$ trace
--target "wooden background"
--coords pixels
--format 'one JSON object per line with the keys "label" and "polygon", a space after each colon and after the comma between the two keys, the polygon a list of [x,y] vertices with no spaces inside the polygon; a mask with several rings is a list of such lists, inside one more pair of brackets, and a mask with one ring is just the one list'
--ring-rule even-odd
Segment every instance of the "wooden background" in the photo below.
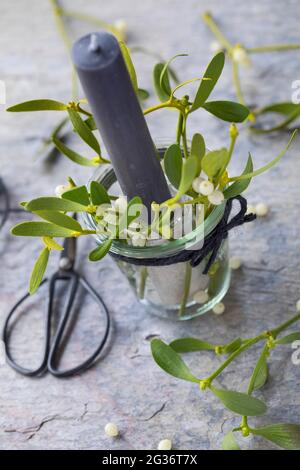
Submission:
{"label": "wooden background", "polygon": [[[282,162],[268,174],[256,179],[248,193],[249,203],[266,202],[272,207],[268,216],[240,229],[231,236],[231,253],[243,257],[244,267],[234,274],[230,291],[225,300],[227,313],[220,317],[209,314],[191,322],[172,323],[147,316],[135,299],[127,283],[111,260],[92,265],[85,261],[94,240],[87,240],[80,244],[78,266],[106,301],[114,320],[114,333],[108,355],[84,375],[66,380],[59,380],[48,375],[40,379],[23,378],[9,369],[2,359],[0,364],[0,449],[155,449],[159,440],[169,437],[176,449],[218,449],[224,433],[240,421],[226,410],[209,394],[201,393],[195,385],[178,381],[163,373],[154,363],[150,355],[149,338],[156,334],[168,341],[176,337],[191,335],[216,342],[225,342],[237,336],[250,336],[280,323],[294,313],[299,293],[299,184],[300,164],[298,139]],[[167,59],[177,53],[188,52],[190,57],[178,61],[177,70],[183,80],[200,75],[211,56],[210,45],[213,38],[200,19],[200,13],[209,8],[215,15],[230,40],[250,46],[299,41],[299,2],[294,0],[219,1],[215,0],[153,0],[77,1],[64,0],[64,5],[87,12],[108,21],[124,18],[128,23],[130,46],[138,45],[151,48]],[[34,98],[50,98],[67,101],[70,97],[70,69],[67,55],[57,32],[48,3],[35,0],[14,0],[2,3],[0,19],[0,79],[6,81],[7,105]],[[80,184],[87,181],[91,172],[59,157],[52,165],[42,157],[37,157],[36,152],[58,118],[54,113],[8,115],[1,104],[0,148],[1,174],[11,193],[12,205],[35,196],[52,194],[55,186],[64,183],[67,175],[72,175]],[[262,54],[253,58],[253,67],[243,72],[244,89],[249,103],[263,104],[291,99],[291,82],[300,78],[300,51],[277,54]],[[26,289],[33,262],[41,247],[39,242],[9,236],[9,227],[23,216],[12,215],[0,235],[0,318],[2,323],[8,310]],[[292,350],[288,345],[272,355],[269,383],[258,395],[271,405],[266,417],[251,420],[251,424],[283,421],[300,423],[298,384],[300,376],[300,367],[291,363]],[[233,166],[235,172],[242,168],[250,150],[257,168],[275,157],[288,141],[288,133],[263,137],[251,135],[244,129],[239,138]],[[20,326],[15,345],[24,364],[32,364],[41,352],[43,307],[42,298],[32,298],[26,321]],[[70,352],[74,361],[79,360],[96,342],[101,323],[93,306],[89,304],[83,313]],[[228,127],[200,111],[191,121],[190,132],[199,131],[205,135],[209,149],[228,145]],[[219,384],[243,391],[258,353],[254,349],[221,376]],[[174,136],[175,116],[166,110],[148,119],[154,138]],[[208,353],[187,358],[196,374],[205,376],[217,366],[218,360]],[[136,54],[134,58],[139,73],[141,87],[150,88],[153,58]],[[231,71],[227,64],[215,94],[217,98],[234,99],[231,83]],[[109,420],[120,427],[121,437],[113,441],[106,437],[103,428]],[[72,21],[67,24],[73,38],[91,30],[89,26]],[[255,449],[273,448],[269,443],[249,438],[243,445]],[[56,269],[56,257],[48,270]],[[155,100],[152,94],[149,104]]]}

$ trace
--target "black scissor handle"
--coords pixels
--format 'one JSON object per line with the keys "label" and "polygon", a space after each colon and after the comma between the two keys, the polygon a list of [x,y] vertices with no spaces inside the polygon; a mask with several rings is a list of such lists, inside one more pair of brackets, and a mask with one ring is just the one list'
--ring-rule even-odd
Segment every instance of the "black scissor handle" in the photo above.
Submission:
{"label": "black scissor handle", "polygon": [[[57,274],[51,281],[50,291],[51,297],[53,300],[56,281],[70,279],[72,283],[69,292],[64,312],[55,335],[48,355],[47,368],[52,375],[63,378],[72,376],[80,373],[91,367],[102,351],[108,339],[110,328],[110,316],[107,308],[100,296],[98,294],[86,280],[73,271],[70,271],[63,274]],[[70,369],[64,369],[60,370],[56,365],[59,359],[59,352],[61,341],[72,309],[73,303],[78,286],[80,283],[86,291],[90,294],[99,305],[104,313],[105,319],[106,320],[105,331],[98,346],[92,354],[82,363]]]}
{"label": "black scissor handle", "polygon": [[[43,356],[41,364],[35,369],[31,369],[21,366],[13,359],[10,348],[10,335],[14,328],[9,326],[19,306],[31,295],[28,293],[19,300],[9,313],[6,319],[3,329],[2,337],[4,344],[7,363],[20,374],[30,377],[40,376],[48,370],[52,375],[63,378],[75,375],[80,373],[91,367],[102,351],[107,341],[109,335],[111,323],[108,309],[99,295],[86,280],[75,272],[71,270],[62,273],[58,272],[49,279],[44,279],[40,286],[49,282],[49,298],[47,308],[47,314],[45,324],[45,342]],[[105,331],[97,348],[86,360],[74,368],[61,370],[56,366],[61,356],[60,351],[61,341],[70,316],[77,289],[79,284],[89,293],[100,306],[106,320]],[[55,284],[61,280],[69,281],[70,285],[65,305],[64,311],[62,315],[57,329],[51,343],[51,326],[54,307],[53,305],[55,293]]]}
{"label": "black scissor handle", "polygon": [[0,194],[3,195],[5,205],[3,214],[2,219],[0,223],[0,229],[3,227],[8,217],[10,210],[10,203],[9,194],[7,189],[2,178],[0,176]]}
{"label": "black scissor handle", "polygon": [[[15,370],[23,375],[31,377],[36,376],[42,375],[46,371],[47,367],[47,362],[49,353],[51,336],[51,317],[50,319],[51,312],[48,304],[48,310],[45,325],[45,343],[42,362],[41,362],[40,366],[35,369],[26,368],[18,364],[13,358],[10,349],[10,337],[13,327],[10,327],[10,322],[13,318],[16,312],[19,307],[25,300],[31,296],[28,292],[19,300],[11,310],[8,315],[5,321],[3,329],[2,338],[4,344],[7,363]],[[44,285],[49,279],[44,279],[40,286]]]}

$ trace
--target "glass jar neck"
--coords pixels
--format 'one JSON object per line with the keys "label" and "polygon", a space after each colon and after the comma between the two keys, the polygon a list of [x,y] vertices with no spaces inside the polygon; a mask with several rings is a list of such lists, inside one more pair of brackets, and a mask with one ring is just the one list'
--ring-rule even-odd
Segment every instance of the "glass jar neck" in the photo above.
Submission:
{"label": "glass jar neck", "polygon": [[[216,206],[204,221],[188,233],[177,239],[173,240],[165,240],[160,244],[142,247],[135,247],[128,244],[121,240],[114,240],[110,249],[111,252],[117,255],[122,255],[127,257],[141,259],[157,257],[161,257],[173,255],[185,249],[192,249],[195,245],[199,249],[206,236],[213,231],[222,218],[225,207],[225,201],[222,205]],[[116,177],[113,168],[108,164],[105,169],[101,168],[96,170],[91,180],[98,181],[108,190],[116,183]],[[94,218],[89,214],[83,214],[85,224],[90,229],[97,230],[97,224]],[[99,243],[103,242],[103,236],[95,235]]]}

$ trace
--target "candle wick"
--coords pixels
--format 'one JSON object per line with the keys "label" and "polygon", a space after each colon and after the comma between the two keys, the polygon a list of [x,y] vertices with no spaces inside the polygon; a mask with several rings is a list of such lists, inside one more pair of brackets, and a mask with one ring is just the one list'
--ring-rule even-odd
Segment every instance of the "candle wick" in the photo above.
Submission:
{"label": "candle wick", "polygon": [[93,52],[96,52],[100,50],[100,45],[98,39],[98,35],[94,33],[92,33],[90,37],[90,43],[88,49]]}

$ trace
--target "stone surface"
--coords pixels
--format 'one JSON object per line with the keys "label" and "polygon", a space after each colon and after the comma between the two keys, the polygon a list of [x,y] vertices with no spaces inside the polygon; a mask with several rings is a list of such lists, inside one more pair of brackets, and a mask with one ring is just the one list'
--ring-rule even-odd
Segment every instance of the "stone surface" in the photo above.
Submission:
{"label": "stone surface", "polygon": [[[219,317],[208,314],[192,322],[172,323],[147,316],[134,298],[127,283],[111,260],[92,265],[85,261],[93,242],[89,239],[80,244],[78,266],[104,298],[114,319],[114,331],[108,355],[86,374],[70,379],[57,379],[49,375],[39,379],[24,378],[13,372],[1,360],[0,371],[0,449],[155,449],[160,439],[170,438],[175,449],[219,449],[223,433],[238,423],[239,419],[228,412],[208,393],[201,394],[195,385],[178,381],[163,373],[154,363],[150,355],[149,338],[156,334],[168,341],[181,336],[196,336],[216,342],[228,341],[237,336],[247,337],[281,322],[293,314],[299,294],[299,146],[296,142],[282,162],[270,174],[256,179],[248,193],[250,203],[266,202],[272,208],[267,216],[231,235],[231,253],[242,258],[244,267],[233,275],[232,286],[225,300],[226,313]],[[210,57],[209,46],[213,38],[200,19],[200,13],[208,8],[214,12],[231,40],[251,46],[284,42],[299,42],[299,3],[295,0],[255,0],[249,2],[206,0],[120,1],[108,2],[64,0],[67,7],[88,12],[109,21],[123,18],[129,23],[130,45],[150,46],[166,58],[181,52],[189,52],[190,58],[178,60],[178,73],[185,79],[201,74]],[[5,80],[8,104],[39,97],[68,100],[70,92],[70,69],[68,59],[58,35],[47,3],[33,0],[3,2],[0,16],[1,80]],[[49,194],[71,174],[79,182],[86,181],[91,171],[74,166],[61,157],[51,165],[42,157],[36,158],[37,150],[57,119],[55,113],[8,115],[1,104],[0,127],[1,175],[9,188],[13,204],[41,194]],[[291,82],[299,78],[299,52],[289,52],[279,55],[262,54],[253,58],[253,69],[243,71],[245,93],[249,102],[264,103],[291,99]],[[1,275],[0,298],[1,324],[9,309],[26,289],[30,270],[40,247],[39,242],[9,236],[9,226],[17,222],[18,216],[12,213],[0,236]],[[271,377],[263,391],[256,394],[271,404],[267,416],[250,422],[300,422],[300,399],[298,392],[300,367],[292,364],[289,346],[274,352],[270,369]],[[281,151],[288,138],[287,133],[264,137],[252,135],[243,130],[239,138],[234,166],[236,171],[242,168],[250,149],[256,167],[267,162]],[[42,334],[43,302],[37,297],[31,299],[26,332],[22,329],[15,343],[24,364],[30,364],[40,352]],[[97,332],[101,325],[90,304],[83,313],[70,353],[74,360],[83,356],[97,342]],[[227,144],[227,126],[200,112],[191,121],[190,131],[204,132],[209,149]],[[220,377],[220,383],[244,391],[258,351],[254,348]],[[166,110],[148,119],[154,136],[169,139],[174,134],[175,116]],[[216,367],[218,360],[208,353],[186,358],[195,373],[203,377]],[[153,58],[136,53],[135,59],[142,87],[149,88]],[[233,99],[230,68],[227,64],[216,93],[217,97]],[[121,436],[113,441],[104,434],[106,422],[116,423]],[[68,25],[74,38],[92,28],[69,20]],[[274,447],[264,441],[250,440],[243,445],[253,449]],[[56,257],[48,270],[55,269]]]}

